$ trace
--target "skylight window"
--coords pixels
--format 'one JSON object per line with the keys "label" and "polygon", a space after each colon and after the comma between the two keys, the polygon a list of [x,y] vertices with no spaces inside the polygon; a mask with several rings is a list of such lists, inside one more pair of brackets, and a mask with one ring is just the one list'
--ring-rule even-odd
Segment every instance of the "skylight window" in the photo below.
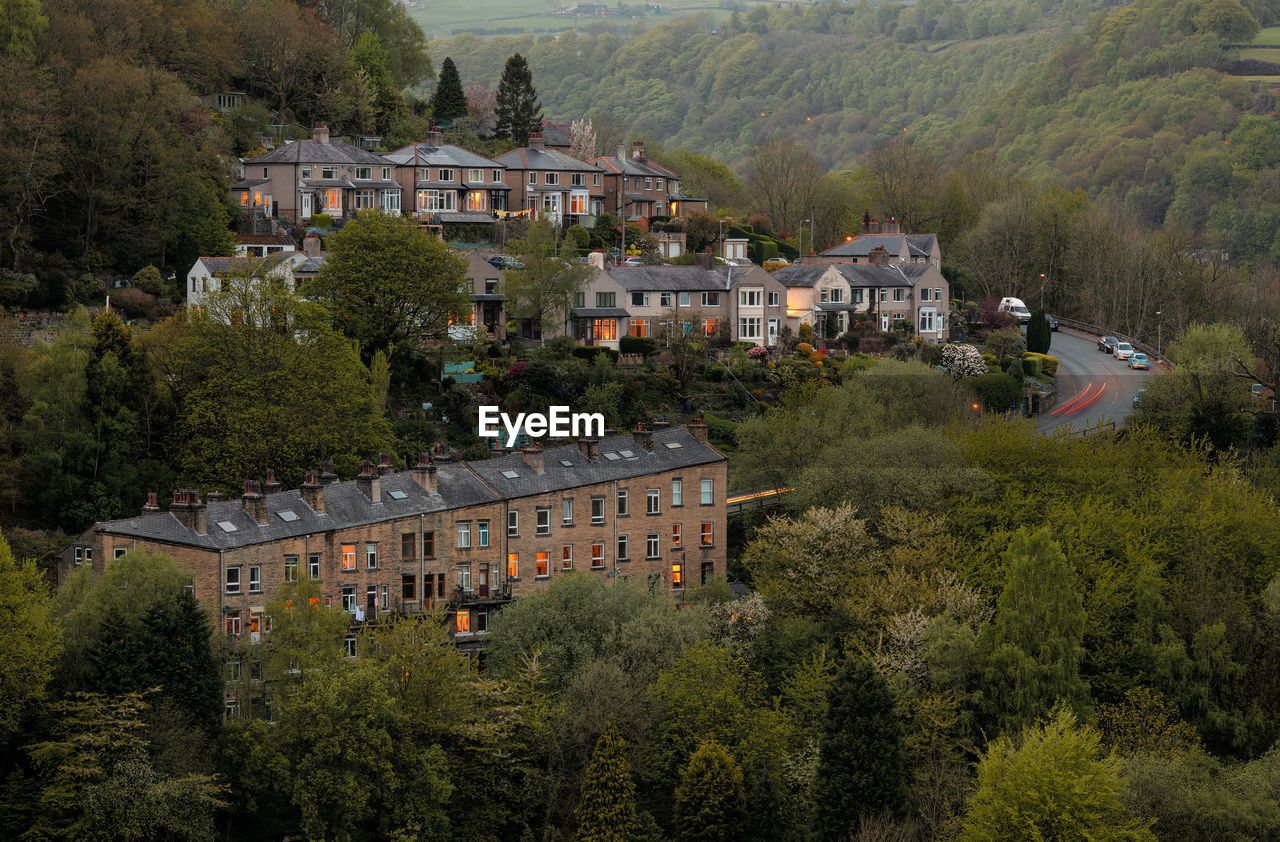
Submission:
{"label": "skylight window", "polygon": [[611,461],[617,461],[620,457],[617,452],[608,452],[603,454],[605,458]]}
{"label": "skylight window", "polygon": [[619,450],[621,456],[627,458],[632,458],[634,455],[633,451],[629,450]]}
{"label": "skylight window", "polygon": [[218,524],[224,531],[229,533],[233,532],[238,531],[236,526],[232,522],[228,521],[219,521]]}
{"label": "skylight window", "polygon": [[517,478],[519,476],[517,472],[513,470],[505,470],[501,472],[503,477],[511,479]]}
{"label": "skylight window", "polygon": [[298,515],[290,510],[284,510],[276,513],[280,519],[286,522],[293,522],[298,520]]}
{"label": "skylight window", "polygon": [[572,461],[566,460],[560,460],[560,462],[563,466],[568,467],[572,467],[573,465]]}
{"label": "skylight window", "polygon": [[394,490],[389,492],[389,496],[393,499],[400,500],[406,499],[408,495],[406,492],[398,490]]}
{"label": "skylight window", "polygon": [[682,444],[678,442],[666,442],[665,446],[670,449],[678,449],[682,447]]}

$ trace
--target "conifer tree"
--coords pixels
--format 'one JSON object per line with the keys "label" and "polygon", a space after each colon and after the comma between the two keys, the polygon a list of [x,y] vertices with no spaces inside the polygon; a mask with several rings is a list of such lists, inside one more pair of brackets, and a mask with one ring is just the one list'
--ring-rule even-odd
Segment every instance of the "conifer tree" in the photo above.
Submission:
{"label": "conifer tree", "polygon": [[1047,354],[1050,347],[1052,336],[1047,317],[1043,311],[1036,311],[1028,324],[1027,331],[1027,350],[1034,353]]}
{"label": "conifer tree", "polygon": [[540,131],[542,122],[542,112],[532,80],[532,75],[525,58],[518,52],[508,58],[500,80],[496,98],[496,121],[495,135],[505,137],[518,146],[527,146],[530,134]]}
{"label": "conifer tree", "polygon": [[446,57],[442,63],[436,89],[430,101],[433,123],[442,128],[447,128],[459,119],[465,117],[468,112],[468,104],[456,66],[450,57]]}
{"label": "conifer tree", "polygon": [[610,722],[600,737],[585,775],[576,814],[578,825],[576,839],[580,842],[629,842],[636,834],[638,826],[635,798],[635,786],[624,750],[625,745],[614,724]]}
{"label": "conifer tree", "polygon": [[681,774],[679,784],[675,793],[674,814],[678,838],[690,842],[723,842],[740,838],[745,810],[744,778],[741,769],[731,754],[715,740],[707,740],[700,745]]}
{"label": "conifer tree", "polygon": [[817,838],[836,842],[856,836],[862,819],[877,816],[897,817],[905,813],[908,803],[903,766],[901,725],[894,708],[894,699],[886,681],[870,663],[860,659],[851,659],[844,664],[828,692],[828,714],[821,742],[815,785],[817,809]]}
{"label": "conifer tree", "polygon": [[984,642],[989,652],[986,676],[991,712],[1005,731],[1044,717],[1059,699],[1064,701],[1074,710],[1080,711],[1089,704],[1088,687],[1080,677],[1079,668],[1084,656],[1083,640],[1086,613],[1075,585],[1076,572],[1046,528],[1033,533],[1023,530],[1016,534],[1005,557],[1006,581],[998,603],[997,614]]}

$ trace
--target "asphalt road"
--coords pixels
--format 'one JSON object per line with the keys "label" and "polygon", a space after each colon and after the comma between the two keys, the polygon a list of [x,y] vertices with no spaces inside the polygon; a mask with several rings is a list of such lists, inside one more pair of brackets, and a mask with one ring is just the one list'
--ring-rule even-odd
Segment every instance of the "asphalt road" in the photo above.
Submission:
{"label": "asphalt road", "polygon": [[1112,421],[1121,424],[1132,411],[1132,398],[1152,373],[1148,371],[1129,369],[1127,363],[1097,349],[1096,337],[1070,333],[1064,329],[1054,333],[1049,353],[1060,360],[1056,380],[1057,398],[1052,409],[1038,416],[1037,426],[1045,431],[1065,425],[1078,431]]}

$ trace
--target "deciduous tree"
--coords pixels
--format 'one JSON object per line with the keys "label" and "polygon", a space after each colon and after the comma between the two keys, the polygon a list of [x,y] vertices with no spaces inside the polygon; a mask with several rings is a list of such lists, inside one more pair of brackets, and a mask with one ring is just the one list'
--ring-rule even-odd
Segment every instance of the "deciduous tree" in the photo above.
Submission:
{"label": "deciduous tree", "polygon": [[60,629],[51,615],[51,605],[47,587],[34,561],[16,559],[2,533],[0,535],[0,609],[8,619],[0,629],[0,738],[6,738],[15,731],[22,720],[44,696],[62,646]]}
{"label": "deciduous tree", "polygon": [[505,270],[503,287],[508,299],[507,309],[514,318],[530,320],[543,333],[553,332],[567,324],[574,295],[583,290],[592,272],[591,267],[574,261],[575,249],[567,240],[556,250],[556,232],[551,222],[539,218],[531,224],[526,239],[509,241],[507,252],[518,257],[524,268]]}

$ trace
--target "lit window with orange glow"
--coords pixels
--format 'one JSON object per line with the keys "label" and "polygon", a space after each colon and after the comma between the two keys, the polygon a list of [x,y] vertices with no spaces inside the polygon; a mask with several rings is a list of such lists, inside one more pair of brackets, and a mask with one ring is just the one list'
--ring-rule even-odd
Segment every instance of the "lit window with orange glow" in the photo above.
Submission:
{"label": "lit window with orange glow", "polygon": [[518,565],[518,553],[508,553],[508,568],[507,572],[508,578],[515,579],[519,578]]}
{"label": "lit window with orange glow", "polygon": [[678,563],[674,563],[671,568],[672,582],[672,588],[683,588],[682,565]]}
{"label": "lit window with orange glow", "polygon": [[242,202],[242,206],[248,206],[248,201],[249,193],[247,191],[243,192],[241,198]]}
{"label": "lit window with orange glow", "polygon": [[546,552],[538,552],[536,555],[536,576],[544,578],[549,576],[549,554]]}
{"label": "lit window with orange glow", "polygon": [[456,634],[471,634],[471,624],[470,611],[467,609],[461,609],[457,611],[455,629]]}
{"label": "lit window with orange glow", "polygon": [[593,543],[591,546],[591,566],[594,568],[599,568],[604,566],[604,547],[603,543]]}
{"label": "lit window with orange glow", "polygon": [[564,545],[562,548],[562,570],[568,570],[572,569],[572,545]]}
{"label": "lit window with orange glow", "polygon": [[342,571],[354,571],[356,568],[355,551],[355,545],[341,545]]}
{"label": "lit window with orange glow", "polygon": [[713,546],[713,523],[701,523],[701,546]]}
{"label": "lit window with orange glow", "polygon": [[673,548],[677,548],[681,546],[681,524],[673,524],[672,529],[672,541],[671,543]]}
{"label": "lit window with orange glow", "polygon": [[255,191],[254,196],[254,206],[262,206],[262,195],[260,191]]}

